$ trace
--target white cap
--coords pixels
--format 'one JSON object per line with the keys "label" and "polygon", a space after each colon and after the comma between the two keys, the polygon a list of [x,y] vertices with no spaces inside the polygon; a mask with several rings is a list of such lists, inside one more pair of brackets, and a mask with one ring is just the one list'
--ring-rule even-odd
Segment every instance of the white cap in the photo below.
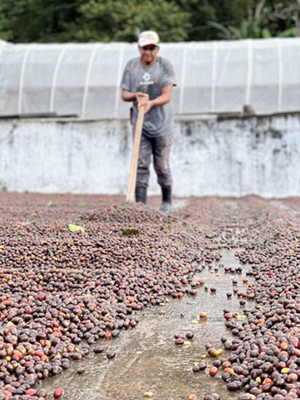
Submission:
{"label": "white cap", "polygon": [[143,47],[152,44],[158,46],[159,46],[159,37],[156,32],[152,31],[145,31],[140,34],[138,42],[139,46]]}

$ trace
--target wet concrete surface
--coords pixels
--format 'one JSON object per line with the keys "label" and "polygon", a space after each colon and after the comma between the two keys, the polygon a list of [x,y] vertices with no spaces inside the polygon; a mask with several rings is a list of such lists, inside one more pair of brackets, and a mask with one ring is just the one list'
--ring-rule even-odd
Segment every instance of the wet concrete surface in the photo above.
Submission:
{"label": "wet concrete surface", "polygon": [[[206,264],[204,270],[194,279],[203,278],[206,283],[197,289],[197,296],[186,295],[181,299],[174,299],[170,297],[164,306],[150,306],[134,315],[140,320],[136,328],[122,331],[118,337],[112,340],[99,340],[96,345],[102,345],[105,349],[102,354],[95,355],[91,348],[90,355],[80,361],[72,361],[70,369],[55,377],[42,381],[36,388],[47,388],[48,398],[52,398],[53,391],[60,386],[64,391],[63,399],[76,400],[129,399],[143,399],[145,391],[153,393],[153,399],[187,399],[192,392],[200,400],[208,393],[217,392],[222,400],[237,399],[240,392],[233,393],[226,390],[226,385],[221,378],[222,370],[212,379],[207,372],[215,359],[208,356],[205,347],[206,342],[217,348],[222,348],[220,337],[230,337],[232,332],[224,327],[223,309],[227,308],[243,316],[243,308],[239,304],[239,297],[233,294],[229,300],[225,294],[233,291],[232,278],[238,279],[237,287],[241,293],[248,286],[242,282],[249,267],[242,264],[242,274],[225,273],[224,267],[236,267],[241,265],[235,256],[235,251],[242,252],[242,247],[230,249],[216,250],[222,256],[219,261]],[[204,233],[199,240],[203,245],[206,237],[213,238],[216,233],[223,232],[223,237],[215,240],[217,246],[222,245],[222,238],[229,245],[235,242],[240,246],[243,241],[243,234],[235,226],[246,226],[246,232],[252,229],[257,230],[257,221],[262,213],[268,213],[270,208],[264,208],[266,203],[278,210],[279,216],[277,226],[288,221],[290,216],[298,217],[300,210],[300,199],[272,200],[253,199],[247,200],[207,198],[199,204],[195,203],[194,210],[209,214],[205,218],[196,220],[193,226],[198,229],[199,220]],[[14,202],[0,203],[2,213],[12,212],[21,214],[23,204],[30,204],[32,215],[47,207],[54,214],[57,204],[70,213],[79,208],[82,212],[86,209],[95,209],[123,199],[115,197],[87,196],[77,195],[67,196],[33,195],[14,196]],[[176,346],[174,342],[174,333],[184,334],[188,331],[194,331],[194,337],[190,345]],[[206,371],[193,374],[192,369],[193,363],[205,360],[207,367]],[[173,208],[180,208],[192,203],[194,199],[175,199]],[[161,201],[160,197],[150,197],[147,205],[158,211]],[[188,217],[193,211],[193,207],[181,215],[185,223],[192,224],[194,219]],[[257,232],[252,246],[265,242],[265,237]],[[213,229],[208,229],[211,215],[206,203],[215,208],[213,216]],[[113,350],[117,353],[115,359],[109,361],[106,356],[107,350]],[[204,310],[208,315],[207,320],[200,320],[199,315]],[[246,305],[248,309],[255,306],[256,302],[248,300]],[[29,214],[21,225],[32,224]],[[85,367],[85,373],[79,376],[76,371],[81,367]],[[238,224],[244,212],[247,223]],[[217,287],[216,293],[211,294],[209,290],[211,286]],[[254,204],[247,215],[250,202],[254,200]],[[8,199],[14,195],[4,194]],[[218,205],[224,201],[225,208]],[[192,324],[195,319],[198,324]],[[209,287],[206,292],[204,286]],[[263,221],[269,222],[265,217]]]}
{"label": "wet concrete surface", "polygon": [[[222,348],[221,337],[231,337],[231,331],[227,329],[224,324],[223,309],[226,308],[243,316],[243,307],[239,305],[239,297],[234,293],[230,299],[225,294],[229,292],[233,293],[233,277],[239,281],[236,286],[241,293],[248,286],[242,282],[248,268],[244,264],[242,273],[236,274],[225,272],[225,267],[236,267],[240,265],[234,255],[236,249],[228,250],[224,249],[220,251],[222,257],[220,261],[205,265],[202,271],[195,276],[195,281],[199,278],[205,280],[205,284],[197,288],[196,296],[186,295],[180,299],[174,299],[170,297],[164,306],[153,306],[136,313],[139,322],[136,328],[121,332],[118,338],[110,340],[99,340],[96,345],[103,345],[104,351],[100,354],[94,354],[92,350],[87,358],[72,362],[70,369],[57,376],[42,382],[38,387],[44,387],[50,395],[58,387],[64,390],[64,398],[71,400],[88,400],[143,399],[145,392],[153,393],[153,399],[163,400],[171,397],[176,400],[187,399],[190,394],[196,395],[198,399],[202,399],[207,394],[218,393],[222,400],[237,399],[239,393],[228,392],[225,383],[221,380],[222,368],[214,378],[209,376],[209,370],[215,358],[208,356],[205,346],[208,342],[217,349]],[[193,331],[194,337],[189,344],[181,346],[175,346],[174,334],[184,334],[189,331]],[[207,364],[207,368],[204,372],[192,373],[193,363],[203,361]],[[116,357],[112,360],[107,359],[106,354],[109,349],[115,351]],[[207,312],[207,319],[202,320],[198,317],[201,312]],[[77,375],[78,367],[85,367],[84,375]],[[254,307],[255,303],[248,300],[246,306],[250,308]],[[217,289],[215,293],[211,293],[209,288],[213,286]],[[224,267],[219,266],[222,262]],[[165,311],[165,315],[160,314]]]}

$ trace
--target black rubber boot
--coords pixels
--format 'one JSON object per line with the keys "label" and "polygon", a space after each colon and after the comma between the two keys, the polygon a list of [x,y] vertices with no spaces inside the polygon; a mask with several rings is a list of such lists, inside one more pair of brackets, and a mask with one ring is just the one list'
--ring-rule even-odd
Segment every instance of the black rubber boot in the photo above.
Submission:
{"label": "black rubber boot", "polygon": [[145,187],[137,186],[135,190],[136,203],[140,202],[144,204],[146,204],[147,191],[147,187]]}
{"label": "black rubber boot", "polygon": [[172,190],[171,186],[166,186],[168,187],[162,187],[162,203],[160,209],[161,212],[163,212],[167,214],[171,212],[172,198]]}

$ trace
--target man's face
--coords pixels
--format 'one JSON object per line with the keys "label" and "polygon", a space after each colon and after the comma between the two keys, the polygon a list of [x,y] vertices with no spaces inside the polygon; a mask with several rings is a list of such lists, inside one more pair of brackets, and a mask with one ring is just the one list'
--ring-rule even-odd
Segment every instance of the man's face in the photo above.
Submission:
{"label": "man's face", "polygon": [[139,46],[139,50],[141,55],[141,61],[142,65],[152,65],[155,61],[159,51],[159,47],[155,45],[151,44],[150,44],[143,47]]}

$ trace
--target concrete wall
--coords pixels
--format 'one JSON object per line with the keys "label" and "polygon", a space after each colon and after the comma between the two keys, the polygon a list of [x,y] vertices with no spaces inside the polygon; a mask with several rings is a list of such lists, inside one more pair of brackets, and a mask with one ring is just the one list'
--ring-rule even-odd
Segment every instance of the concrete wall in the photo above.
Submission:
{"label": "concrete wall", "polygon": [[[300,113],[285,115],[276,115],[263,117],[219,118],[212,116],[191,119],[182,117],[175,122],[171,164],[174,180],[174,194],[178,196],[202,196],[206,195],[237,196],[256,194],[266,197],[283,197],[300,195]],[[23,192],[66,193],[88,193],[119,194],[126,193],[132,147],[132,139],[131,128],[127,120],[101,120],[95,121],[73,120],[0,120],[0,190]],[[156,182],[155,174],[152,169],[149,194],[159,194],[160,190]]]}

